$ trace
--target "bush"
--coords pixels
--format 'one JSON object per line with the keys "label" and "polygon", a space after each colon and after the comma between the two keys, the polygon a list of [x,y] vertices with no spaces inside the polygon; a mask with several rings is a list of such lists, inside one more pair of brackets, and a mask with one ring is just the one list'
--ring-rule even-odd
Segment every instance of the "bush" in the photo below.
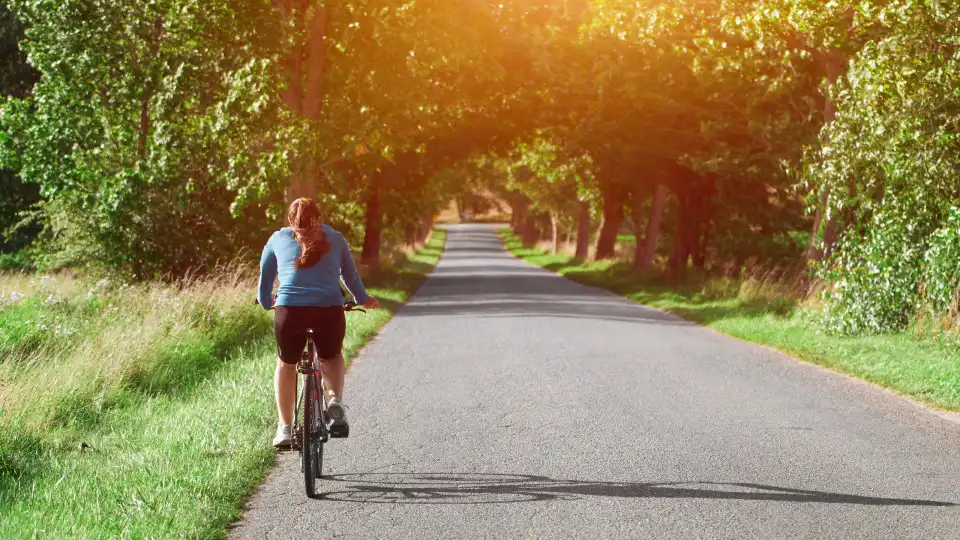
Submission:
{"label": "bush", "polygon": [[930,240],[930,246],[924,256],[923,281],[925,290],[924,299],[933,315],[943,314],[949,310],[956,299],[960,285],[960,208],[952,207],[946,225],[935,233]]}
{"label": "bush", "polygon": [[960,95],[956,90],[960,63],[944,61],[944,52],[960,39],[960,4],[896,2],[889,5],[884,14],[890,25],[883,36],[861,48],[831,96],[837,106],[837,118],[825,127],[825,146],[813,158],[808,177],[816,185],[819,196],[828,198],[827,216],[843,234],[820,273],[829,283],[826,300],[828,328],[843,333],[875,333],[904,330],[924,307],[935,320],[946,315],[960,279],[960,245],[957,210],[960,194],[957,175],[960,170],[960,139],[956,136],[960,118]]}
{"label": "bush", "polygon": [[5,270],[9,271],[12,270],[29,270],[34,268],[34,262],[32,254],[26,250],[21,250],[13,253],[0,253],[0,271]]}
{"label": "bush", "polygon": [[923,238],[917,238],[917,229],[894,213],[881,213],[875,216],[873,225],[864,235],[848,234],[838,245],[829,267],[823,268],[823,274],[833,286],[823,291],[826,327],[841,334],[874,333],[903,329],[918,306],[918,295],[923,254]]}

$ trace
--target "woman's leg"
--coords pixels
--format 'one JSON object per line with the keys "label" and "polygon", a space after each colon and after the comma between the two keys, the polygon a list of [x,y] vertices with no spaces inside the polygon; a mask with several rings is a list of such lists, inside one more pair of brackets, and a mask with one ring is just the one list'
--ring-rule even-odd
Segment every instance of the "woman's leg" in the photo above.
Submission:
{"label": "woman's leg", "polygon": [[335,397],[342,398],[344,388],[345,372],[345,362],[342,354],[339,354],[334,357],[325,359],[321,362],[320,367],[321,375],[332,395],[331,397]]}
{"label": "woman's leg", "polygon": [[292,425],[293,419],[296,397],[297,377],[297,368],[296,364],[289,364],[285,363],[278,358],[275,374],[275,393],[280,425]]}
{"label": "woman's leg", "polygon": [[[275,374],[275,395],[280,425],[287,426],[293,423],[296,398],[297,382],[297,362],[306,343],[306,333],[302,329],[302,322],[303,314],[301,310],[284,306],[275,306],[275,335],[278,346],[278,359]],[[283,362],[280,358],[286,358],[289,362]]]}
{"label": "woman's leg", "polygon": [[322,314],[323,318],[319,323],[323,331],[317,334],[316,341],[318,352],[321,356],[321,374],[329,390],[333,397],[342,398],[344,390],[345,378],[345,363],[342,351],[343,342],[345,337],[346,323],[344,311],[340,306],[324,309]]}

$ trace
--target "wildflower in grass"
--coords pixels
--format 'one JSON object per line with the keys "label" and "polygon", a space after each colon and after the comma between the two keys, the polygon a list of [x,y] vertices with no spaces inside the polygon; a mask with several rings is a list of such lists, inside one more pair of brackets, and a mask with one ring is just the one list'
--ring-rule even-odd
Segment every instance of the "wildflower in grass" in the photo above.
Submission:
{"label": "wildflower in grass", "polygon": [[96,282],[89,290],[87,296],[88,299],[93,299],[99,294],[103,292],[110,286],[111,282],[109,279],[105,278]]}
{"label": "wildflower in grass", "polygon": [[69,337],[73,335],[77,332],[77,329],[66,326],[62,323],[57,323],[54,332],[57,336],[65,337]]}

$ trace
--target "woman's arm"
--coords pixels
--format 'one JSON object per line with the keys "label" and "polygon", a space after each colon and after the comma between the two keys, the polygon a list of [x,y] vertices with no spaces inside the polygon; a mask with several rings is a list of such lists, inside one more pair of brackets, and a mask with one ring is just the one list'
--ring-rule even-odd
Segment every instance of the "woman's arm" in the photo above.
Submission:
{"label": "woman's arm", "polygon": [[277,266],[277,259],[269,240],[264,248],[261,258],[260,265],[260,275],[258,287],[258,299],[259,303],[265,310],[269,310],[273,308],[273,300],[272,295],[274,282],[277,276],[278,271]]}
{"label": "woman's arm", "polygon": [[340,243],[341,255],[341,277],[346,287],[357,303],[362,305],[367,303],[370,298],[359,275],[352,257],[349,245],[342,234],[337,233],[337,239]]}

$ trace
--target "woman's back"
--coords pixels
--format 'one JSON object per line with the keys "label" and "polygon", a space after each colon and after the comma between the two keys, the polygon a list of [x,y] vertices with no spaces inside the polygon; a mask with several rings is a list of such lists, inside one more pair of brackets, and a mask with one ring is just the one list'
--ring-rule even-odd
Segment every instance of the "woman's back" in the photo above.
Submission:
{"label": "woman's back", "polygon": [[301,248],[291,228],[286,227],[273,234],[265,246],[261,261],[261,272],[258,299],[266,307],[272,307],[270,296],[275,278],[279,277],[280,284],[275,305],[284,306],[333,306],[342,305],[344,298],[340,285],[341,277],[358,304],[365,303],[368,297],[355,266],[346,241],[342,234],[327,225],[319,227],[325,236],[327,249],[315,264],[299,269],[297,263],[301,256]]}

